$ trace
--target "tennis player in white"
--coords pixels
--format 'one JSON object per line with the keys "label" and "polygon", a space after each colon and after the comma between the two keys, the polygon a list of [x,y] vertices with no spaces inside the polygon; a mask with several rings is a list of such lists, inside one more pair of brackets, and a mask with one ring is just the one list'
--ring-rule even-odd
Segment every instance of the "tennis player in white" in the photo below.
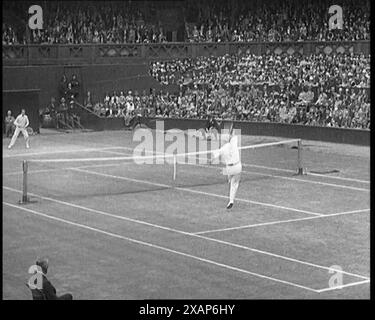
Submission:
{"label": "tennis player in white", "polygon": [[227,205],[227,209],[231,209],[233,206],[235,197],[239,186],[242,168],[238,143],[238,138],[233,132],[233,124],[232,124],[229,131],[229,134],[222,134],[220,139],[226,143],[219,149],[212,152],[214,159],[222,155],[222,158],[225,163],[225,167],[222,174],[227,175],[228,179],[229,189],[229,201]]}
{"label": "tennis player in white", "polygon": [[16,120],[14,122],[14,126],[15,124],[16,128],[10,143],[7,149],[11,149],[15,143],[18,136],[21,131],[26,141],[26,148],[30,148],[29,143],[29,136],[27,130],[27,128],[29,124],[29,120],[26,114],[25,113],[25,109],[21,109],[21,114],[17,116]]}

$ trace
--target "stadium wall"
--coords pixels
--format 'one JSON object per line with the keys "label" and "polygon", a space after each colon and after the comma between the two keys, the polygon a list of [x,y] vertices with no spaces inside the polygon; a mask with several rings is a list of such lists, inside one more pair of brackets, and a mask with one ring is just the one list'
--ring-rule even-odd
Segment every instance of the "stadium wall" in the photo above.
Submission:
{"label": "stadium wall", "polygon": [[177,58],[193,58],[199,56],[221,56],[225,54],[232,54],[248,52],[259,55],[270,53],[280,54],[284,53],[288,54],[299,53],[303,55],[321,53],[327,55],[334,53],[361,53],[370,54],[370,41],[338,42],[325,42],[305,41],[303,42],[258,42],[192,43],[131,44],[88,44],[66,45],[47,44],[39,45],[3,45],[3,90],[13,90],[40,89],[40,103],[42,107],[48,103],[51,97],[58,97],[58,85],[62,75],[76,73],[81,84],[81,93],[78,101],[83,102],[84,92],[91,91],[93,102],[97,96],[102,98],[107,91],[133,90],[144,91],[152,87],[157,90],[176,91],[176,87],[171,86],[163,87],[154,79],[148,75],[148,65],[151,60],[167,60]]}
{"label": "stadium wall", "polygon": [[84,96],[87,91],[91,91],[93,101],[97,101],[96,97],[103,98],[106,92],[136,90],[141,91],[145,90],[148,92],[152,87],[160,91],[161,85],[155,79],[148,74],[148,63],[143,63],[135,64],[122,64],[116,65],[112,64],[90,65],[68,65],[70,66],[58,65],[26,66],[3,66],[3,90],[21,90],[40,89],[40,107],[45,107],[49,102],[52,97],[58,98],[59,95],[58,88],[59,83],[63,74],[67,75],[69,81],[72,74],[76,74],[81,85],[81,92],[78,101],[83,102]]}
{"label": "stadium wall", "polygon": [[[290,138],[299,138],[303,140],[311,140],[338,143],[367,146],[370,146],[370,130],[354,129],[337,128],[313,126],[307,126],[296,124],[289,124],[265,122],[257,122],[235,121],[235,128],[241,129],[241,133],[246,135],[267,136]],[[92,114],[82,116],[81,123],[87,128],[100,131],[103,130],[124,130],[124,120],[121,118],[101,118]],[[164,121],[164,130],[175,129],[179,129],[183,130],[204,128],[207,120],[193,119],[172,119],[150,118],[147,122],[148,127],[155,129],[155,120],[160,120]]]}
{"label": "stadium wall", "polygon": [[158,60],[180,58],[194,58],[200,56],[221,56],[227,54],[233,54],[247,52],[258,55],[270,53],[280,54],[284,53],[289,54],[298,53],[303,55],[316,54],[324,54],[329,55],[333,53],[359,53],[370,54],[370,41],[364,40],[362,41],[328,41],[320,42],[316,41],[288,42],[227,42],[211,43],[207,42],[199,43],[174,42],[145,44],[77,44],[71,45],[59,44],[27,45],[3,45],[3,64],[8,66],[13,65],[69,65],[73,64],[78,65],[90,64],[94,65],[111,63],[116,64],[122,64],[129,63],[134,64],[141,63],[146,60]]}
{"label": "stadium wall", "polygon": [[[370,146],[370,130],[353,129],[335,128],[315,126],[308,126],[296,124],[288,124],[268,122],[258,122],[234,121],[235,128],[241,129],[241,133],[247,135],[272,136],[290,138],[299,138],[305,140],[312,140],[330,142]],[[178,128],[184,130],[191,128],[195,129],[204,128],[206,120],[192,119],[165,119],[165,130],[173,128]]]}

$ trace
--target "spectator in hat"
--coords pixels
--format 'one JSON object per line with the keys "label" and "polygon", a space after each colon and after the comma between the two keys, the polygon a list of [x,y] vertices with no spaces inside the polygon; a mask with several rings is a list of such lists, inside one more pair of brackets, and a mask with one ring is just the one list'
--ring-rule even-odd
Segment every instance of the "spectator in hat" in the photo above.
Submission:
{"label": "spectator in hat", "polygon": [[37,272],[42,276],[42,284],[41,288],[35,287],[37,288],[32,288],[28,285],[32,293],[33,300],[73,300],[72,294],[68,293],[58,296],[55,288],[52,284],[48,279],[46,275],[49,267],[49,262],[47,258],[38,258],[35,265],[39,267]]}

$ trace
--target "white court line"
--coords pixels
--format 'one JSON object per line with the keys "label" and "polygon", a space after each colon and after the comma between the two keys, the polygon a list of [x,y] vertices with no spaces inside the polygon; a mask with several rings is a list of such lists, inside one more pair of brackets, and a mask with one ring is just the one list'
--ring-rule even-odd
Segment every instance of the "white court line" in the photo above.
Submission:
{"label": "white court line", "polygon": [[111,237],[117,238],[141,245],[146,246],[186,257],[203,262],[227,269],[247,274],[272,281],[303,289],[314,292],[317,292],[317,290],[304,286],[287,281],[275,278],[252,272],[242,269],[225,264],[216,262],[215,261],[203,258],[193,255],[154,244],[147,242],[138,240],[102,230],[97,228],[92,227],[49,215],[33,210],[15,205],[5,202],[2,203],[11,207],[31,213],[35,215],[41,216],[49,219],[61,222],[81,228],[85,229],[99,233],[104,234]]}
{"label": "white court line", "polygon": [[[134,179],[118,176],[101,173],[86,170],[82,170],[83,167],[78,168],[70,167],[68,168],[62,168],[64,169],[75,170],[103,176],[115,178],[130,181],[141,183],[154,185],[162,187],[171,188],[178,190],[186,191],[210,196],[214,196],[222,198],[228,198],[225,196],[186,188],[178,187],[174,187],[170,185],[155,183],[149,181]],[[323,214],[319,213],[309,211],[297,209],[283,206],[270,204],[251,200],[237,198],[236,200],[241,202],[245,202],[254,204],[276,208],[285,210],[292,211],[314,215],[319,216]],[[93,165],[92,167],[100,167],[105,165]],[[205,166],[205,167],[218,169],[215,167]],[[105,151],[111,153],[117,153],[119,152]],[[298,181],[302,181],[304,180],[294,179]],[[84,166],[85,168],[90,167],[88,166]],[[41,172],[46,172],[44,171],[38,171]],[[123,153],[118,153],[121,154]],[[107,165],[110,166],[112,165]]]}
{"label": "white court line", "polygon": [[[288,257],[257,249],[222,240],[217,239],[196,234],[172,228],[166,227],[136,219],[130,218],[125,216],[121,216],[113,214],[99,210],[93,209],[87,207],[56,199],[35,194],[30,193],[30,195],[49,201],[90,212],[101,215],[106,216],[121,220],[128,221],[160,229],[166,230],[180,234],[201,239],[226,245],[242,249],[253,252],[259,253],[270,256],[300,264],[322,269],[330,271],[331,270],[335,271],[352,276],[364,279],[370,279],[364,276],[348,272],[341,270],[332,269],[332,268],[312,263]],[[5,189],[18,193],[22,193],[22,191],[8,187],[2,187]]]}
{"label": "white court line", "polygon": [[[28,174],[33,173],[43,173],[59,171],[66,170],[91,168],[100,167],[107,167],[120,166],[120,164],[95,164],[97,165],[89,165],[74,167],[67,167],[51,169],[31,170],[28,171]],[[14,172],[4,173],[3,176],[19,175],[24,173],[21,171],[18,171]],[[130,164],[130,162],[123,162],[122,164],[121,162],[121,166]]]}
{"label": "white court line", "polygon": [[[71,170],[83,172],[95,175],[129,181],[145,184],[157,186],[165,188],[177,190],[187,192],[200,194],[208,196],[227,199],[228,197],[223,195],[212,193],[186,188],[180,187],[176,187],[172,185],[157,183],[145,180],[136,179],[120,176],[108,174],[87,170],[74,168],[73,168]],[[248,203],[263,206],[275,208],[284,210],[297,212],[301,213],[305,213],[311,215],[320,216],[324,214],[318,213],[305,210],[298,209],[277,205],[246,199],[236,198],[236,201]]]}
{"label": "white court line", "polygon": [[[369,184],[370,182],[371,181],[357,179],[341,177],[333,176],[329,176],[321,174],[314,173],[308,172],[309,175],[316,176],[324,178],[332,179],[336,179],[346,181],[350,181]],[[268,169],[276,171],[282,171],[291,173],[295,173],[296,171],[294,170],[278,168],[271,167],[258,165],[243,163],[242,164],[243,166],[261,168]],[[133,151],[134,149],[129,147],[117,146],[114,147],[117,149],[121,149]],[[302,181],[306,181],[308,180],[304,180]],[[122,153],[117,153],[120,154]]]}
{"label": "white court line", "polygon": [[[356,187],[330,183],[319,181],[308,180],[296,178],[287,177],[278,175],[262,173],[261,172],[247,171],[243,170],[242,172],[249,173],[257,175],[265,176],[274,177],[287,180],[297,181],[303,183],[307,183],[323,185],[334,187],[360,191],[370,192],[370,189]],[[290,173],[296,173],[296,171],[294,170],[283,169],[266,167],[264,166],[254,165],[243,163],[241,164],[245,167],[256,167],[268,169],[272,169],[276,171],[284,171]],[[309,175],[316,175],[320,177],[331,178],[339,178],[342,180],[370,183],[367,181],[358,180],[354,179],[351,179],[321,175],[309,173]],[[188,165],[198,166],[210,168],[215,168],[215,167],[199,164],[195,164],[185,163]],[[133,149],[128,147],[118,147],[121,149],[133,151]],[[131,155],[125,153],[117,152],[110,152],[116,154]]]}
{"label": "white court line", "polygon": [[13,154],[7,155],[3,155],[3,158],[24,157],[27,156],[32,156],[50,154],[70,153],[79,152],[99,151],[105,150],[116,149],[121,149],[124,147],[118,146],[113,146],[111,147],[96,148],[78,149],[65,150],[51,151],[40,152],[28,153]]}
{"label": "white court line", "polygon": [[336,179],[346,181],[350,181],[362,183],[370,184],[370,181],[357,179],[351,178],[347,178],[335,176],[329,176],[321,174],[314,173],[307,171],[307,174],[310,175],[320,177],[328,178],[332,179]]}
{"label": "white court line", "polygon": [[351,189],[349,190],[363,191],[370,192],[370,189],[343,185],[336,184],[318,181],[311,180],[307,180],[289,177],[282,176],[278,175],[274,175],[256,172],[254,171],[243,171],[243,172],[252,174],[257,175],[273,177],[275,177],[286,180],[296,181],[304,183],[318,184],[321,185],[329,186],[338,188]]}
{"label": "white court line", "polygon": [[[262,176],[274,177],[286,180],[296,181],[302,183],[306,183],[323,185],[340,188],[349,189],[353,190],[360,191],[370,192],[370,190],[365,188],[361,188],[349,186],[334,184],[323,182],[294,178],[277,175],[263,173],[252,171],[248,171],[244,170],[241,172],[248,174],[252,174]],[[28,171],[30,173],[38,173],[63,170],[67,169],[71,169],[71,167],[67,168],[49,169],[36,170],[32,170]],[[218,167],[199,164],[183,163],[183,165],[187,165],[203,167],[211,169],[215,169],[217,170],[222,168]],[[102,167],[107,167],[116,166],[120,164],[109,164],[105,165],[95,165],[75,167],[78,168]],[[112,154],[125,155],[130,155],[132,154],[113,151],[97,150],[98,151]],[[13,172],[4,173],[3,176],[22,174],[22,170]],[[76,161],[80,160],[78,157]],[[125,163],[121,163],[122,166]],[[99,157],[95,159],[100,159]]]}
{"label": "white court line", "polygon": [[355,286],[363,284],[370,283],[370,279],[366,280],[350,283],[344,285],[331,287],[318,290],[315,290],[319,293],[331,291],[336,290],[343,289],[343,288]]}
{"label": "white court line", "polygon": [[[58,171],[65,170],[69,170],[73,168],[82,168],[107,167],[111,167],[115,166],[122,165],[130,164],[130,162],[123,162],[120,164],[103,164],[89,165],[74,167],[65,167],[53,169],[30,170],[28,170],[28,173],[42,173]],[[101,149],[99,149],[95,151],[105,152],[104,153],[116,154],[127,155],[122,152],[110,151],[105,150]],[[13,171],[11,172],[3,173],[3,176],[6,176],[23,174],[23,171]],[[78,160],[80,160],[78,157],[76,162],[80,162]],[[112,148],[107,148],[110,149],[114,149]]]}
{"label": "white court line", "polygon": [[[250,174],[272,177],[276,177],[281,179],[295,181],[303,183],[307,183],[323,185],[339,188],[349,189],[352,190],[370,192],[370,190],[365,188],[361,188],[349,186],[334,184],[323,182],[307,180],[288,177],[284,177],[284,176],[261,173],[252,171],[247,171],[243,170],[243,173]],[[106,151],[113,148],[102,148],[95,151],[98,151],[113,154],[126,155],[130,155],[125,153],[113,151]],[[52,171],[57,171],[63,169],[72,169],[70,166],[69,168],[51,169],[29,171],[29,173],[40,173]],[[108,164],[106,165],[99,165],[81,166],[75,168],[79,168],[104,167],[109,167],[118,165],[116,164]],[[197,166],[202,167],[213,169],[218,169],[220,168],[199,164],[191,164],[187,163],[187,165]],[[23,172],[21,171],[17,172],[12,172],[3,174],[4,176],[21,174]],[[123,147],[115,147],[118,149],[128,149],[132,150],[131,148]],[[288,171],[290,170],[285,170]]]}
{"label": "white court line", "polygon": [[[307,180],[303,179],[288,177],[272,174],[268,174],[259,172],[242,170],[242,173],[263,176],[278,178],[286,180],[296,181],[302,183],[306,183],[323,185],[332,187],[348,189],[357,191],[361,191],[370,192],[370,189],[364,188],[355,187],[343,185],[329,183],[311,180]],[[213,169],[220,169],[220,167],[215,167],[206,165],[198,164],[186,163],[182,163],[182,165],[187,165],[203,167]]]}
{"label": "white court line", "polygon": [[[122,155],[132,155],[119,152],[111,151],[105,151],[112,149],[121,149],[133,151],[134,149],[129,147],[119,146],[113,146],[111,147],[95,148],[72,150],[66,150],[46,152],[17,154],[13,155],[3,156],[3,158],[8,158],[12,157],[25,156],[36,155],[49,154],[66,153],[96,151]],[[333,184],[324,182],[315,181],[286,177],[278,175],[272,175],[263,173],[247,171],[242,171],[249,173],[265,176],[277,177],[283,179],[289,180],[300,181],[303,183],[308,183],[324,185],[335,187],[369,192],[369,189],[342,185]],[[322,177],[323,178],[334,179],[338,179],[346,181],[353,181],[363,183],[371,183],[368,181],[348,178],[329,176],[318,174],[308,172],[309,175]],[[243,163],[241,164],[245,167],[254,167],[274,170],[275,171],[282,171],[292,173],[296,172],[293,170],[284,169]],[[15,175],[23,172],[11,172],[2,175]],[[42,171],[38,170],[37,172],[49,172],[44,170]],[[204,165],[196,164],[198,166],[202,166]]]}
{"label": "white court line", "polygon": [[356,210],[331,214],[325,214],[327,215],[308,217],[300,218],[284,220],[273,221],[269,222],[254,224],[238,226],[239,227],[232,227],[217,229],[207,230],[193,233],[196,234],[203,234],[219,232],[244,229],[262,226],[274,225],[279,224],[309,220],[328,217],[338,216],[356,213],[360,213],[370,211],[370,209],[359,209],[361,210]]}
{"label": "white court line", "polygon": [[[121,149],[133,151],[134,149],[129,147],[119,146],[112,146],[110,147],[96,148],[80,149],[53,151],[40,152],[30,153],[14,154],[3,156],[3,158],[21,157],[25,156],[38,155],[48,154],[69,153],[89,151],[98,151],[114,149]],[[330,176],[314,173],[308,172],[309,175],[321,177],[323,178],[344,180],[370,184],[370,181],[342,177]],[[257,165],[252,164],[242,163],[243,167],[244,166],[268,169],[276,171],[281,171],[294,173],[294,170],[283,169]],[[307,181],[306,179],[302,181]],[[120,154],[122,153],[117,153]]]}
{"label": "white court line", "polygon": [[[353,190],[360,191],[370,192],[370,190],[369,189],[350,186],[335,184],[317,181],[301,179],[282,176],[278,175],[262,173],[253,171],[247,171],[243,170],[242,172],[250,174],[258,175],[263,176],[274,177],[286,180],[297,181],[297,182],[306,183],[316,184],[328,186]],[[187,163],[183,163],[181,164],[203,167],[213,169],[219,169],[221,168],[206,165],[198,164]],[[113,151],[102,151],[105,152],[111,153],[115,154],[130,155],[132,154]],[[284,170],[286,171],[295,173],[295,171],[289,170]]]}
{"label": "white court line", "polygon": [[[346,181],[350,181],[362,183],[370,184],[370,181],[357,179],[352,178],[348,178],[335,176],[331,176],[320,174],[314,173],[307,171],[307,174],[312,176],[316,176],[324,178],[332,179],[336,179]],[[297,172],[294,170],[285,169],[269,167],[265,166],[251,164],[243,163],[243,166],[247,167],[251,167],[267,169],[277,171],[281,171],[293,173]]]}
{"label": "white court line", "polygon": [[[62,169],[66,170],[72,170],[84,172],[92,174],[97,175],[125,180],[135,182],[152,185],[168,188],[172,188],[176,190],[186,191],[188,192],[202,194],[208,196],[212,196],[227,199],[227,196],[211,193],[185,188],[180,187],[176,187],[169,185],[151,182],[150,181],[135,179],[119,176],[112,175],[86,170],[76,167],[71,167]],[[288,207],[266,203],[245,199],[236,198],[236,201],[244,202],[258,205],[262,206],[266,206],[284,210],[291,211],[313,215],[320,216],[323,214],[304,210],[302,210]],[[84,166],[87,167],[104,167],[104,165],[93,165],[91,166]],[[46,172],[41,170],[38,172]],[[58,170],[57,168],[52,170]],[[114,151],[110,153],[115,153]],[[112,165],[107,165],[110,166]]]}

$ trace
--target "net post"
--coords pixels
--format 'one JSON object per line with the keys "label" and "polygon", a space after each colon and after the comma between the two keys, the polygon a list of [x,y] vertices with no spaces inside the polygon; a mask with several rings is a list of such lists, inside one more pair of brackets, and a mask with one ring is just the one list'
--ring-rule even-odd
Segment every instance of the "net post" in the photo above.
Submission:
{"label": "net post", "polygon": [[173,155],[173,180],[176,180],[177,163],[177,159],[176,155]]}
{"label": "net post", "polygon": [[25,204],[29,202],[29,200],[27,192],[27,185],[28,167],[28,163],[25,159],[22,164],[23,174],[23,180],[22,195],[22,199],[18,202],[21,204]]}
{"label": "net post", "polygon": [[302,148],[303,148],[302,144],[302,140],[300,139],[298,139],[298,169],[297,173],[298,175],[302,175],[303,174],[302,157]]}

